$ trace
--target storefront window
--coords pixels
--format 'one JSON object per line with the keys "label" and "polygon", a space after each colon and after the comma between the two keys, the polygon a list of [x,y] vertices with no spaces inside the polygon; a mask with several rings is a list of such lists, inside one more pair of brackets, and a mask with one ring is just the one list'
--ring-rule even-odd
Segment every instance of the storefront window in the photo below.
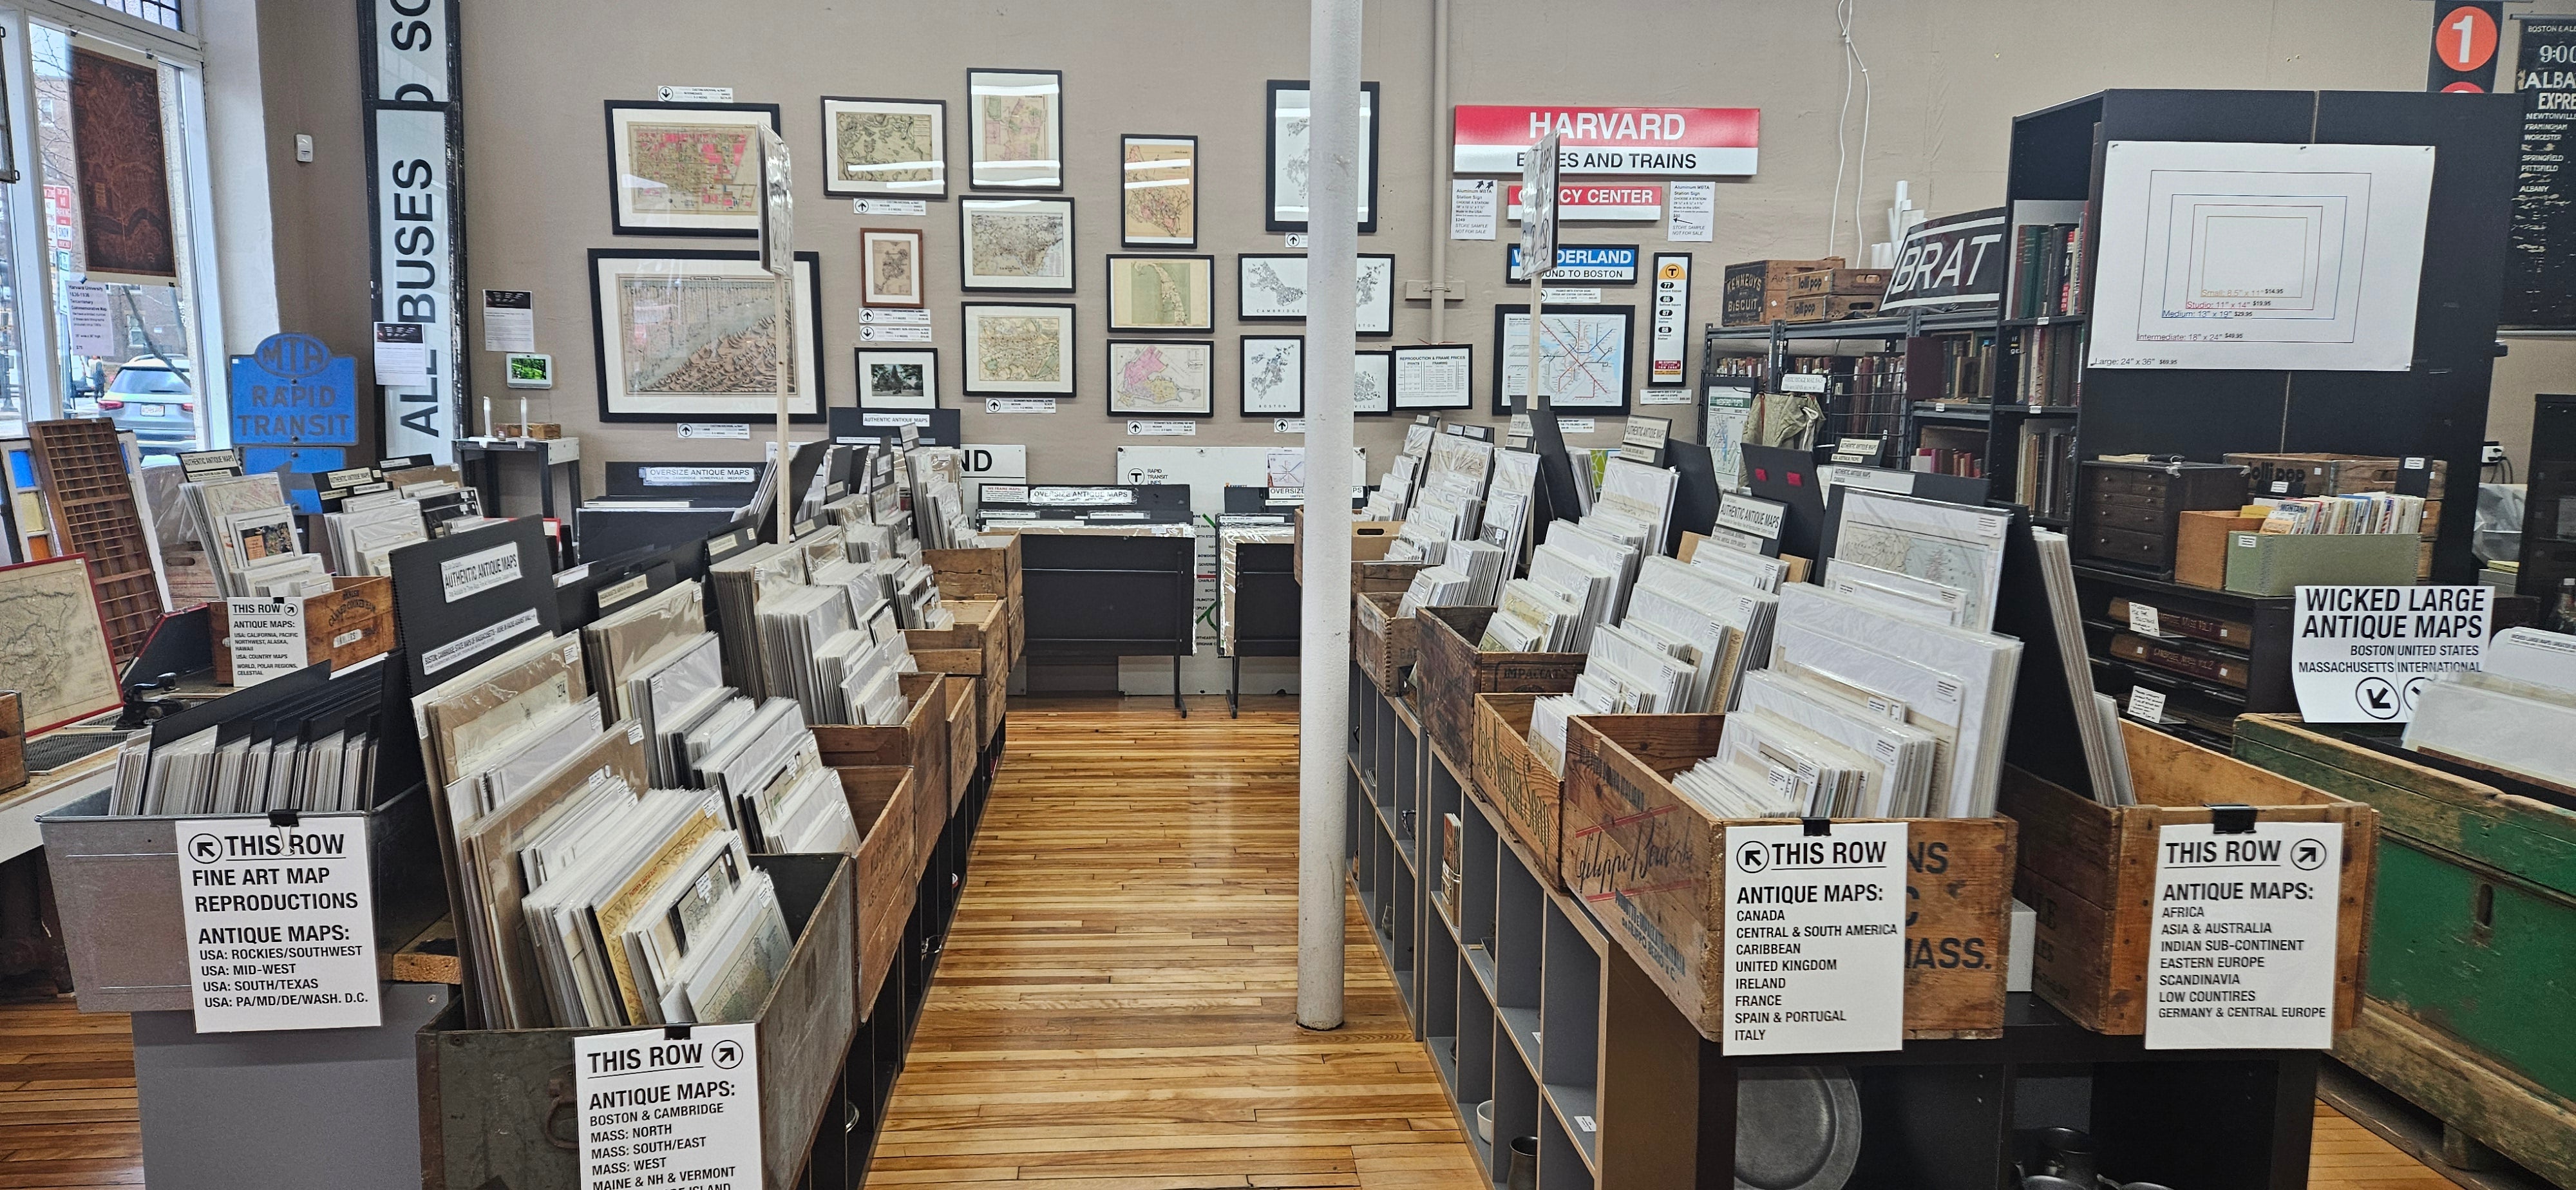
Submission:
{"label": "storefront window", "polygon": [[195,449],[213,438],[207,431],[218,413],[204,398],[203,370],[196,356],[187,147],[190,143],[178,67],[147,54],[36,23],[29,28],[50,308],[61,367],[60,416],[108,418],[135,434],[146,454]]}
{"label": "storefront window", "polygon": [[100,6],[175,30],[183,29],[179,3],[158,0],[91,0]]}

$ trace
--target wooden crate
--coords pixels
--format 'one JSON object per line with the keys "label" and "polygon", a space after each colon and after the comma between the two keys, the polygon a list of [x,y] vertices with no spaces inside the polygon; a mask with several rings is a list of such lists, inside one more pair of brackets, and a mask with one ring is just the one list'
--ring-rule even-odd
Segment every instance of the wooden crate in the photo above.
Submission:
{"label": "wooden crate", "polygon": [[931,567],[943,599],[999,602],[1004,605],[1007,630],[1005,661],[1014,664],[1024,652],[1026,635],[1023,587],[1021,538],[1016,533],[983,539],[1004,541],[1003,546],[921,551],[924,562]]}
{"label": "wooden crate", "polygon": [[927,789],[918,770],[908,767],[866,766],[835,769],[862,838],[854,857],[856,901],[853,946],[856,963],[855,1012],[864,1023],[897,956],[917,898],[923,857],[917,853],[914,829],[918,803]]}
{"label": "wooden crate", "polygon": [[821,750],[824,765],[837,768],[902,767],[915,771],[919,793],[913,800],[915,848],[924,856],[944,829],[948,815],[947,797],[929,793],[946,788],[949,746],[945,723],[945,698],[940,674],[901,674],[899,684],[909,703],[903,724],[882,726],[815,725],[810,728]]}
{"label": "wooden crate", "polygon": [[950,629],[906,629],[909,643],[920,671],[977,678],[979,690],[979,742],[989,742],[998,732],[1006,705],[1010,669],[1004,606],[998,602],[962,601],[949,604],[957,623]]}
{"label": "wooden crate", "polygon": [[[1413,574],[1428,564],[1419,562],[1387,562],[1383,557],[1401,529],[1402,521],[1355,521],[1351,531],[1352,591],[1403,591],[1410,583]],[[1299,584],[1303,585],[1303,517],[1301,508],[1296,515],[1292,551],[1292,571]]]}
{"label": "wooden crate", "polygon": [[1447,607],[1424,609],[1417,613],[1419,639],[1414,679],[1424,736],[1456,772],[1466,772],[1476,718],[1475,695],[1487,693],[1563,693],[1571,690],[1587,659],[1586,654],[1481,652],[1476,647],[1495,608]]}
{"label": "wooden crate", "polygon": [[1406,675],[1417,660],[1419,624],[1417,619],[1395,615],[1403,597],[1400,593],[1365,592],[1353,595],[1353,621],[1351,633],[1353,656],[1363,672],[1368,674],[1383,694],[1402,695]]}
{"label": "wooden crate", "polygon": [[1534,870],[1543,882],[1562,891],[1565,887],[1561,858],[1562,780],[1528,747],[1527,736],[1534,702],[1545,695],[1529,694],[1476,694],[1477,715],[1471,744],[1470,779],[1472,786],[1538,861]]}
{"label": "wooden crate", "polygon": [[2564,1003],[2576,977],[2576,869],[2576,811],[2503,790],[2456,768],[2441,768],[2375,747],[2395,736],[2394,726],[2312,726],[2293,715],[2248,715],[2237,719],[2233,750],[2239,759],[2376,809],[2384,845],[2378,855],[2362,999],[2353,1028],[2335,1039],[2336,1058],[2557,1185],[2576,1186],[2576,1046],[2561,1013],[2532,1012],[2533,1005]]}
{"label": "wooden crate", "polygon": [[0,791],[12,790],[28,783],[28,774],[25,763],[25,737],[21,697],[18,691],[0,691]]}
{"label": "wooden crate", "polygon": [[[1671,785],[1669,777],[1716,753],[1723,715],[1579,716],[1570,723],[1560,865],[1569,891],[1603,917],[1606,927],[1706,1039],[1721,1040],[1724,1015],[1725,830],[1728,826],[1794,823],[1795,819],[1723,820],[1710,817]],[[1904,1022],[1908,1038],[1990,1038],[2002,1035],[2016,827],[2009,819],[1910,819]]]}
{"label": "wooden crate", "polygon": [[947,795],[952,816],[961,805],[981,765],[978,725],[981,710],[976,679],[948,675],[944,679],[945,719],[947,742]]}
{"label": "wooden crate", "polygon": [[2121,721],[2138,805],[2112,808],[2007,765],[1998,808],[2022,825],[2023,841],[2014,880],[2015,895],[2037,913],[2032,989],[2081,1025],[2105,1034],[2134,1035],[2144,1032],[2160,826],[2210,822],[2209,804],[2246,804],[2273,822],[2341,822],[2345,827],[2336,963],[2335,1030],[2350,1028],[2359,992],[2375,860],[2377,814],[2371,808],[2125,720]]}
{"label": "wooden crate", "polygon": [[[304,598],[306,664],[331,661],[335,672],[363,660],[390,652],[397,645],[390,579],[380,577],[334,578],[331,593]],[[218,600],[207,604],[217,684],[231,685],[233,681],[227,602]]]}
{"label": "wooden crate", "polygon": [[1835,321],[1850,318],[1871,316],[1877,313],[1880,300],[1877,296],[1828,294],[1810,296],[1792,296],[1785,302],[1780,316],[1781,321],[1792,323]]}
{"label": "wooden crate", "polygon": [[1796,272],[1789,276],[1786,288],[1791,299],[1826,295],[1875,296],[1882,295],[1891,277],[1888,269],[1826,268]]}

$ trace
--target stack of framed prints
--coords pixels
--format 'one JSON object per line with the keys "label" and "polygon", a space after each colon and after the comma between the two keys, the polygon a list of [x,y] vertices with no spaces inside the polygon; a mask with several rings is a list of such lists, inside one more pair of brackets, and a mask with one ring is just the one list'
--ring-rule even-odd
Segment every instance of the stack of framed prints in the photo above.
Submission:
{"label": "stack of framed prints", "polygon": [[1214,342],[1201,340],[1163,340],[1110,339],[1107,344],[1107,378],[1111,416],[1164,417],[1205,417],[1213,415]]}
{"label": "stack of framed prints", "polygon": [[[1302,254],[1244,254],[1238,257],[1238,317],[1246,321],[1302,321],[1306,318],[1307,258]],[[1360,254],[1355,277],[1357,308],[1356,333],[1368,337],[1391,336],[1396,280],[1393,254]]]}
{"label": "stack of framed prints", "polygon": [[968,127],[971,154],[970,183],[976,189],[1062,190],[1063,127],[1061,71],[968,70]]}
{"label": "stack of framed prints", "polygon": [[1107,259],[1109,329],[1113,331],[1209,331],[1213,325],[1213,256],[1110,254]]}
{"label": "stack of framed prints", "polygon": [[[593,249],[588,253],[602,421],[748,420],[771,415],[775,410],[777,307],[775,282],[753,253],[668,249]],[[821,421],[823,405],[819,352],[823,323],[820,305],[819,253],[797,252],[792,283],[790,407],[795,421]]]}
{"label": "stack of framed prints", "polygon": [[1075,389],[1075,309],[1072,305],[984,303],[963,303],[964,393],[981,396],[1073,396]]}
{"label": "stack of framed prints", "polygon": [[862,303],[866,307],[919,309],[924,306],[922,264],[924,235],[917,229],[862,228],[860,232]]}
{"label": "stack of framed prints", "polygon": [[604,103],[612,183],[612,231],[620,235],[711,236],[757,236],[762,216],[760,127],[778,130],[779,107],[761,104],[686,104],[611,100]]}
{"label": "stack of framed prints", "polygon": [[1244,336],[1240,341],[1240,411],[1246,417],[1300,417],[1304,415],[1303,358],[1304,336]]}
{"label": "stack of framed prints", "polygon": [[1074,289],[1074,206],[1072,198],[970,197],[959,199],[961,288],[971,291],[1035,291],[1071,293]]}
{"label": "stack of framed prints", "polygon": [[1196,248],[1196,137],[1131,135],[1121,137],[1122,246],[1133,249],[1187,249]]}
{"label": "stack of framed prints", "polygon": [[[1541,387],[1551,409],[1623,412],[1628,408],[1635,306],[1588,305],[1546,309],[1542,316],[1543,332],[1540,338]],[[1504,415],[1526,406],[1528,394],[1528,306],[1499,304],[1494,309],[1497,359],[1493,371],[1493,411]]]}
{"label": "stack of framed prints", "polygon": [[859,407],[866,410],[895,411],[922,411],[938,408],[937,353],[931,348],[879,348],[855,347]]}
{"label": "stack of framed prints", "polygon": [[[1307,147],[1311,125],[1311,98],[1307,80],[1270,80],[1267,85],[1265,193],[1268,231],[1283,232],[1308,231]],[[1374,196],[1378,154],[1378,82],[1364,82],[1360,91],[1362,141],[1357,182],[1358,231],[1370,234],[1378,229]]]}
{"label": "stack of framed prints", "polygon": [[1395,410],[1471,409],[1472,349],[1469,345],[1400,346],[1390,350],[1390,399]]}
{"label": "stack of framed prints", "polygon": [[835,195],[945,199],[948,193],[945,169],[945,101],[825,96],[821,99],[825,168],[824,193]]}

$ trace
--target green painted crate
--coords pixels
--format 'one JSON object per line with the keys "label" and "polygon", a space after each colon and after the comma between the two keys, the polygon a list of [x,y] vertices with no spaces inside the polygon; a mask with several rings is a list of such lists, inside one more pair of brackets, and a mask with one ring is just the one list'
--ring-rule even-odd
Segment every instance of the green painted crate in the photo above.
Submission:
{"label": "green painted crate", "polygon": [[2394,728],[2307,727],[2296,716],[2250,715],[2238,719],[2234,747],[2238,758],[2379,809],[2381,842],[2362,1019],[2337,1041],[2337,1058],[2559,1185],[2576,1187],[2576,1031],[2569,1028],[2571,1006],[2576,1006],[2576,813],[2356,744],[2356,738],[2396,739]]}

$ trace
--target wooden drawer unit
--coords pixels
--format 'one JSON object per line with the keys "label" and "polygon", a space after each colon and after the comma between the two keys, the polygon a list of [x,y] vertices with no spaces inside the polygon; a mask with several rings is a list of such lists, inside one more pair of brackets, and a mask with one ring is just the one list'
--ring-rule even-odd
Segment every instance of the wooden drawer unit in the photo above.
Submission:
{"label": "wooden drawer unit", "polygon": [[2245,499],[2244,468],[2232,465],[2191,463],[2157,464],[2090,461],[2083,463],[2073,544],[2077,556],[2098,559],[2145,572],[2167,575],[2174,569],[2179,518],[2183,511],[2238,508]]}

